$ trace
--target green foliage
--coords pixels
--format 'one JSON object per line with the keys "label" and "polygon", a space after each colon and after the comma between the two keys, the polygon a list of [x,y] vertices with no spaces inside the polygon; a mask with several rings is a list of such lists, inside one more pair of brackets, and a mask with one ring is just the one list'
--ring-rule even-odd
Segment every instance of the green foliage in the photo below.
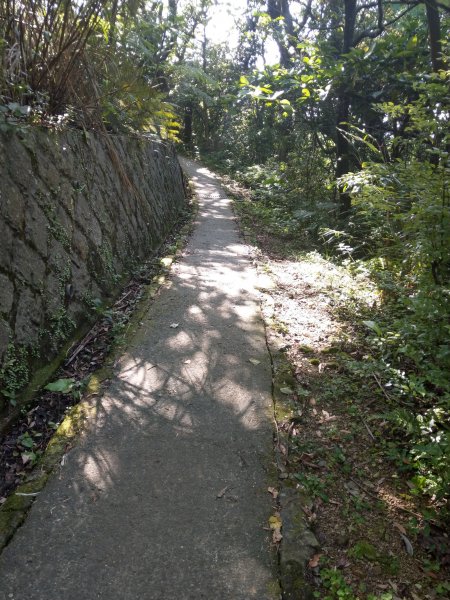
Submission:
{"label": "green foliage", "polygon": [[4,397],[8,399],[10,405],[16,405],[16,396],[21,389],[28,383],[30,375],[29,368],[29,351],[23,346],[16,347],[14,344],[10,343],[7,348],[6,355],[1,366],[0,373],[0,378],[2,391],[1,392]]}
{"label": "green foliage", "polygon": [[322,592],[314,592],[314,596],[323,600],[356,600],[356,597],[351,588],[346,582],[341,572],[334,569],[321,569],[321,580],[324,587],[326,588],[327,592],[325,596],[323,596]]}
{"label": "green foliage", "polygon": [[62,378],[50,383],[46,385],[44,389],[54,392],[59,392],[65,394],[71,392],[75,384],[74,378]]}
{"label": "green foliage", "polygon": [[302,473],[297,473],[295,477],[307,492],[312,496],[321,498],[324,502],[328,502],[329,499],[326,493],[326,483],[316,476],[312,474],[307,475]]}
{"label": "green foliage", "polygon": [[182,61],[210,4],[210,0],[174,2],[163,0],[153,3],[151,7],[139,0],[131,2],[104,0],[85,0],[74,2],[44,0],[19,2],[7,0],[0,5],[0,123],[42,123],[56,127],[71,124],[85,128],[104,128],[116,132],[144,132],[176,141],[180,127],[174,107],[168,100],[172,68]]}

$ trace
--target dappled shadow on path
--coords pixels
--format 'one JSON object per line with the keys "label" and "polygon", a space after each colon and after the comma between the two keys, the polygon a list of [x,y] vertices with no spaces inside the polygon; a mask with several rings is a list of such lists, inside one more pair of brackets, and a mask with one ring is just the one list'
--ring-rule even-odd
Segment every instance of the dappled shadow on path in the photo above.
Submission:
{"label": "dappled shadow on path", "polygon": [[[169,282],[143,320],[104,397],[96,399],[96,412],[81,443],[68,454],[67,463],[50,486],[46,497],[33,510],[34,529],[28,533],[32,548],[46,539],[49,556],[59,556],[59,564],[41,557],[32,564],[18,565],[6,576],[15,593],[30,593],[29,598],[36,598],[41,585],[46,587],[46,598],[77,598],[233,599],[274,598],[270,583],[273,578],[273,559],[265,526],[272,509],[267,489],[271,458],[271,371],[255,297],[253,274],[244,248],[239,242],[228,203],[211,175],[198,171],[201,200],[198,227],[182,261],[175,265]],[[13,571],[23,567],[22,577],[33,576],[33,585],[18,583]],[[5,560],[11,564],[17,556],[11,548]]]}

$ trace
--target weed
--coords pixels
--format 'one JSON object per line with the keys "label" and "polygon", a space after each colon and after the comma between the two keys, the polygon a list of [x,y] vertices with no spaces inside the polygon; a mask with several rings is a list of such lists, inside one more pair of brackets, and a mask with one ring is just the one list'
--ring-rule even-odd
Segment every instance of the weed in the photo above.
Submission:
{"label": "weed", "polygon": [[323,501],[328,502],[329,498],[325,491],[327,488],[327,484],[318,477],[312,474],[308,475],[301,473],[294,474],[295,479],[299,482],[310,495],[314,497],[320,497]]}

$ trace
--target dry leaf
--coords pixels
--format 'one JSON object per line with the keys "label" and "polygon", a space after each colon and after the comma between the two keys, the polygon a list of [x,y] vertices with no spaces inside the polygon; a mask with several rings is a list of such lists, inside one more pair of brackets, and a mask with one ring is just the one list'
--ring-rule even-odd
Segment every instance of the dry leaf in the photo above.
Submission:
{"label": "dry leaf", "polygon": [[282,525],[282,521],[280,516],[279,513],[275,513],[274,515],[269,518],[269,524],[270,528],[274,530],[277,529],[281,529]]}
{"label": "dry leaf", "polygon": [[231,486],[227,485],[221,490],[220,490],[216,496],[216,498],[221,499],[229,488]]}
{"label": "dry leaf", "polygon": [[282,525],[282,521],[279,513],[277,511],[274,515],[269,518],[269,525],[271,530],[273,531],[272,536],[272,541],[275,543],[279,543],[282,538],[281,529]]}
{"label": "dry leaf", "polygon": [[280,529],[275,529],[274,531],[273,529],[272,539],[273,543],[277,543],[281,542],[283,536],[282,535]]}
{"label": "dry leaf", "polygon": [[319,565],[320,559],[322,555],[323,554],[316,554],[309,560],[308,565],[308,567],[312,569],[315,568],[317,568]]}
{"label": "dry leaf", "polygon": [[349,567],[351,563],[345,557],[341,557],[338,561],[336,566],[340,569],[345,569]]}
{"label": "dry leaf", "polygon": [[405,535],[401,534],[401,537],[405,545],[406,550],[408,554],[408,555],[413,556],[414,552],[413,547],[410,541]]}
{"label": "dry leaf", "polygon": [[277,445],[281,453],[285,456],[287,455],[287,450],[286,446],[281,443]]}
{"label": "dry leaf", "polygon": [[406,531],[404,527],[401,524],[395,521],[394,526],[401,534],[406,535]]}
{"label": "dry leaf", "polygon": [[278,490],[277,490],[273,487],[268,487],[268,491],[273,497],[275,499],[279,496]]}

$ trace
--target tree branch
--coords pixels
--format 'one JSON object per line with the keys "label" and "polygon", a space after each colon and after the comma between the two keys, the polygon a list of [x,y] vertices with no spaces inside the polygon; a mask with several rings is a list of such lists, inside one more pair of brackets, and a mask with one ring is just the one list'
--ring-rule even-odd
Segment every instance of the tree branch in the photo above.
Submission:
{"label": "tree branch", "polygon": [[377,37],[388,27],[395,23],[414,8],[415,8],[416,4],[411,4],[405,10],[389,21],[383,24],[382,25],[381,30],[377,25],[377,29],[367,29],[360,33],[354,41],[353,46],[357,46],[363,39],[368,38],[373,39]]}

